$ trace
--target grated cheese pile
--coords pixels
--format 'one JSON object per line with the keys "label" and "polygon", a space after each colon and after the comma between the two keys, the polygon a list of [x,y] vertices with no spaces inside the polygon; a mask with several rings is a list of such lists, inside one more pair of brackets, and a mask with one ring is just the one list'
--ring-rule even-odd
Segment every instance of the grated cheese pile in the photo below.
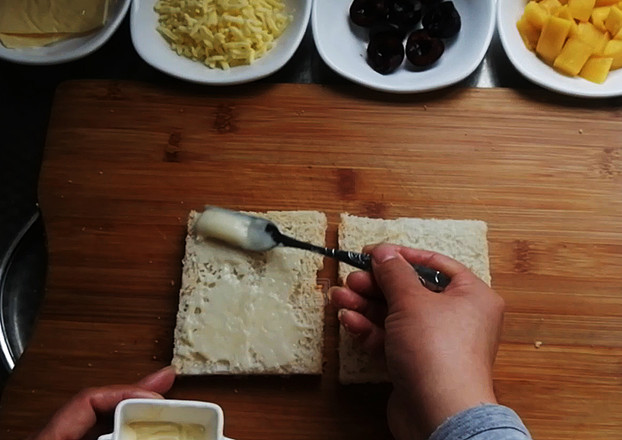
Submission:
{"label": "grated cheese pile", "polygon": [[292,18],[285,12],[284,0],[159,0],[154,7],[159,16],[159,26],[156,28],[178,54],[202,62],[211,68],[227,69],[234,66],[251,64],[254,60],[261,57],[274,46],[276,39],[283,33]]}

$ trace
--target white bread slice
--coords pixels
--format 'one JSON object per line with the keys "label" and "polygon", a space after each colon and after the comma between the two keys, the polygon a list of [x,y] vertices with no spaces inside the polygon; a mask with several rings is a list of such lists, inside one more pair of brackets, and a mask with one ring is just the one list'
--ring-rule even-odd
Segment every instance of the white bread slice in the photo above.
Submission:
{"label": "white bread slice", "polygon": [[[217,374],[321,374],[324,318],[324,299],[316,280],[316,272],[322,268],[323,257],[309,252],[280,246],[264,253],[244,251],[219,242],[194,236],[193,226],[200,213],[192,211],[189,216],[177,321],[174,336],[174,353],[172,363],[180,375]],[[281,232],[324,247],[327,221],[323,213],[312,211],[271,211],[266,213],[248,213],[275,221]]]}
{"label": "white bread slice", "polygon": [[[487,226],[485,222],[476,220],[452,220],[401,218],[390,220],[368,218],[342,214],[339,229],[339,249],[359,251],[367,244],[386,242],[415,248],[435,251],[449,256],[461,262],[471,269],[477,276],[490,285],[491,279],[490,275],[487,238]],[[386,369],[384,363],[368,355],[357,346],[354,339],[341,326],[339,349],[340,366],[339,379],[341,383],[383,382],[387,380]],[[342,283],[350,272],[358,269],[339,263],[339,278]]]}

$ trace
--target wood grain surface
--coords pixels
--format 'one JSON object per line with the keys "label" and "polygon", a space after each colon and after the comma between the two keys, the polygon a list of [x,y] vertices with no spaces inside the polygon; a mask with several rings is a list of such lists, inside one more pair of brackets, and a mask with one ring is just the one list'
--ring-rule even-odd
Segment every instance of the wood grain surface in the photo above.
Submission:
{"label": "wood grain surface", "polygon": [[[0,438],[21,439],[42,424],[65,400],[85,386],[132,382],[170,362],[187,212],[207,204],[252,210],[323,210],[329,217],[328,244],[335,245],[339,212],[387,218],[403,216],[486,220],[488,224],[493,285],[508,302],[504,331],[495,371],[495,385],[500,400],[518,411],[537,439],[611,439],[622,434],[622,112],[618,103],[576,101],[541,92],[528,94],[504,89],[455,89],[418,97],[381,96],[355,88],[336,89],[311,85],[268,85],[215,89],[184,86],[174,90],[126,82],[88,81],[66,83],[59,88],[52,112],[40,183],[40,201],[48,236],[49,270],[45,303],[33,338],[3,394],[0,416]],[[203,377],[179,380],[169,397],[219,402],[226,413],[225,435],[237,439],[353,439],[390,438],[384,417],[388,386],[341,386],[337,384],[336,311],[326,307],[325,372],[321,377]],[[327,284],[336,282],[336,266],[328,261],[319,276]]]}

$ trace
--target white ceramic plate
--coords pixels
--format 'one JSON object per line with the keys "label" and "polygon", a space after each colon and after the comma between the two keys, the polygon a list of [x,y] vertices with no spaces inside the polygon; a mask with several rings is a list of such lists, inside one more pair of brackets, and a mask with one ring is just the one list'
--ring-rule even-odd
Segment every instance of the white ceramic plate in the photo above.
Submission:
{"label": "white ceramic plate", "polygon": [[312,16],[313,33],[316,46],[321,56],[330,68],[347,79],[376,90],[397,93],[412,93],[430,91],[451,85],[465,78],[475,70],[485,55],[493,35],[495,22],[495,0],[452,0],[461,17],[462,26],[458,36],[447,41],[445,52],[436,64],[424,71],[413,71],[409,62],[405,59],[402,65],[391,74],[383,75],[373,70],[366,62],[367,31],[351,23],[349,19],[349,10],[352,0],[315,0]]}
{"label": "white ceramic plate", "polygon": [[38,65],[49,65],[58,64],[78,59],[88,55],[101,47],[110,38],[120,25],[128,10],[131,0],[118,0],[111,2],[110,8],[109,17],[105,25],[99,31],[83,36],[69,39],[46,46],[37,48],[15,49],[9,49],[0,44],[0,58],[9,61],[21,64]]}
{"label": "white ceramic plate", "polygon": [[296,51],[304,35],[309,22],[312,0],[285,0],[288,12],[293,15],[293,20],[283,34],[278,38],[277,43],[270,51],[250,65],[246,66],[237,66],[225,71],[221,69],[212,69],[199,62],[177,55],[156,29],[158,22],[158,15],[154,10],[155,0],[134,0],[131,12],[131,34],[133,43],[140,56],[148,63],[154,67],[174,77],[198,83],[217,85],[239,84],[253,81],[268,76],[283,67]]}
{"label": "white ceramic plate", "polygon": [[516,23],[522,15],[527,0],[498,0],[497,22],[500,39],[507,54],[512,63],[519,72],[528,79],[537,84],[550,90],[573,96],[594,98],[622,96],[622,69],[611,72],[603,84],[596,84],[579,77],[569,77],[559,73],[539,59],[536,54],[528,50],[522,40],[516,27]]}

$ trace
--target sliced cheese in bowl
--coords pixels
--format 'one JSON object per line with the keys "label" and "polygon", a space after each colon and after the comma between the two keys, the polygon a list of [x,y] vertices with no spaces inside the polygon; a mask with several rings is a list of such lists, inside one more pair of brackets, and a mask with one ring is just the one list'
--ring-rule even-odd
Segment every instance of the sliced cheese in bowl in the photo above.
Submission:
{"label": "sliced cheese in bowl", "polygon": [[77,2],[73,0],[1,0],[0,5],[0,33],[9,34],[24,34],[28,35],[39,34],[72,33],[83,33],[99,28],[105,23],[108,6],[108,0],[84,0]]}

